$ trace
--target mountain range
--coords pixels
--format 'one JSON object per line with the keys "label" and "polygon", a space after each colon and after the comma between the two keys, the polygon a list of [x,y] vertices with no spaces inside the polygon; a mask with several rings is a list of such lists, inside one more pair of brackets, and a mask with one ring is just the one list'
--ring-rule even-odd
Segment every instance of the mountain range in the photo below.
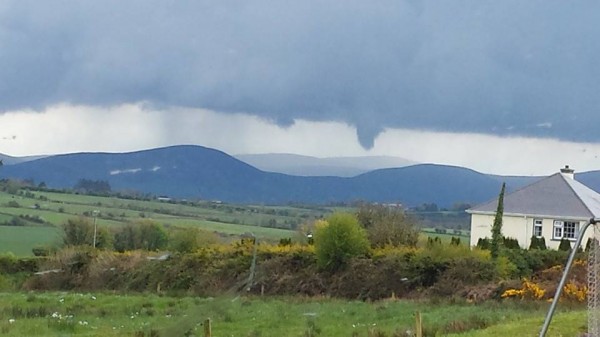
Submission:
{"label": "mountain range", "polygon": [[316,157],[292,154],[271,153],[267,154],[249,154],[235,155],[234,157],[255,167],[264,171],[282,173],[291,175],[306,176],[327,176],[350,177],[378,169],[387,168],[398,168],[418,164],[415,162],[404,158],[387,156],[334,157],[320,158]]}
{"label": "mountain range", "polygon": [[3,154],[0,153],[0,162],[1,160],[4,165],[10,165],[42,158],[45,156],[33,156],[19,157],[15,157]]}
{"label": "mountain range", "polygon": [[[426,203],[435,203],[441,207],[449,207],[458,202],[476,204],[494,198],[499,192],[502,181],[506,181],[509,191],[534,181],[540,177],[508,177],[487,175],[462,167],[428,164],[420,164],[396,168],[378,169],[350,177],[318,176],[298,176],[263,171],[218,150],[192,145],[182,145],[125,153],[76,153],[50,156],[3,166],[0,170],[0,178],[32,179],[37,183],[43,182],[50,188],[72,188],[80,179],[103,180],[109,182],[113,191],[127,190],[179,198],[214,200],[236,203],[251,203],[274,204],[300,203],[321,204],[357,201],[361,200],[384,203],[400,203],[410,207]],[[600,190],[600,171],[578,173],[577,179],[594,189]]]}

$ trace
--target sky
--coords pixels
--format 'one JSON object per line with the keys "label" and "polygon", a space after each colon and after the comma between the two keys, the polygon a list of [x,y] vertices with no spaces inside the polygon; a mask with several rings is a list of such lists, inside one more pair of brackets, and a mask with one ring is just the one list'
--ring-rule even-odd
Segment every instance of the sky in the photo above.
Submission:
{"label": "sky", "polygon": [[414,161],[464,166],[486,173],[522,175],[551,174],[567,163],[578,171],[600,170],[600,134],[593,127],[600,124],[600,67],[597,61],[600,50],[600,3],[593,1],[421,1],[417,0],[393,1],[191,1],[109,0],[93,2],[5,0],[0,3],[0,153],[16,156],[90,151],[123,152],[177,144],[194,144],[217,148],[231,154],[256,153],[294,153],[321,157],[379,155],[400,156]]}

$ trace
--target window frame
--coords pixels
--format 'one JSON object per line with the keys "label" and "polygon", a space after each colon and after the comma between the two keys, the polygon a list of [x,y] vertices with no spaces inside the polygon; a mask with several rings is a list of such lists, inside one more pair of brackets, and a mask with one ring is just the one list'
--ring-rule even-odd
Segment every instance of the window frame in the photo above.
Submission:
{"label": "window frame", "polygon": [[[552,237],[553,240],[561,240],[564,238],[570,241],[576,241],[579,232],[580,222],[576,221],[558,220],[554,220],[553,224]],[[566,236],[567,233],[570,236]],[[567,223],[568,227],[565,226]],[[572,229],[571,227],[572,224]]]}
{"label": "window frame", "polygon": [[[543,219],[534,219],[533,222],[533,236],[537,238],[542,238],[543,236]],[[539,236],[536,232],[536,229],[539,229]]]}

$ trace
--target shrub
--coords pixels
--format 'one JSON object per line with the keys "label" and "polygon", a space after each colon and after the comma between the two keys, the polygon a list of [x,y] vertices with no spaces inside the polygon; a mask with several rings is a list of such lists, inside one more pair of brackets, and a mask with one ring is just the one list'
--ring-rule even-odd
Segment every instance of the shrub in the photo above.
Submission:
{"label": "shrub", "polygon": [[523,284],[521,289],[508,289],[500,296],[503,298],[509,298],[514,297],[522,299],[540,300],[540,299],[544,298],[545,292],[539,285],[526,279],[523,279]]}
{"label": "shrub", "polygon": [[529,249],[531,250],[535,249],[542,250],[546,250],[547,248],[544,237],[541,237],[539,238],[535,236],[531,236],[531,241]]}
{"label": "shrub", "polygon": [[36,246],[32,248],[32,252],[34,256],[48,256],[50,253],[50,248],[45,246]]}
{"label": "shrub", "polygon": [[369,251],[369,242],[365,230],[360,226],[356,217],[350,214],[344,213],[336,213],[327,218],[327,224],[317,227],[314,239],[315,249],[318,267],[324,270],[335,271],[345,266],[349,260],[353,257],[364,255]]}
{"label": "shrub", "polygon": [[188,228],[186,229],[175,229],[170,232],[169,241],[169,247],[174,251],[182,253],[188,253],[196,251],[199,248],[210,244],[214,244],[218,242],[217,236],[211,232],[199,230],[195,228]]}
{"label": "shrub", "polygon": [[520,278],[522,277],[529,276],[533,271],[530,264],[530,260],[527,258],[528,254],[527,250],[517,249],[506,249],[506,248],[501,251],[501,255],[507,258],[508,262],[512,264],[511,270],[511,274],[505,275],[503,276],[516,277]]}
{"label": "shrub", "polygon": [[428,247],[432,247],[436,245],[441,245],[442,243],[441,239],[438,237],[433,237],[435,238],[429,237],[427,239],[427,245]]}
{"label": "shrub", "polygon": [[564,238],[562,238],[559,245],[558,249],[562,251],[570,251],[571,249],[571,244],[568,239]]}
{"label": "shrub", "polygon": [[479,238],[476,247],[483,250],[490,250],[491,245],[491,241],[490,239],[486,237],[487,238]]}
{"label": "shrub", "polygon": [[431,290],[432,294],[440,296],[451,296],[467,286],[475,285],[479,283],[492,281],[497,277],[493,261],[489,259],[473,256],[468,256],[463,258],[456,258],[449,261],[447,268],[442,272],[438,280],[433,286]]}
{"label": "shrub", "polygon": [[14,216],[9,222],[5,223],[5,225],[12,226],[26,226],[27,224],[27,222],[20,217]]}
{"label": "shrub", "polygon": [[[92,246],[94,241],[94,226],[88,218],[80,217],[76,219],[68,219],[67,222],[62,225],[63,232],[63,243],[67,246],[76,246],[85,245]],[[96,227],[96,248],[110,248],[112,245],[110,234],[106,228]]]}
{"label": "shrub", "polygon": [[381,205],[363,204],[359,209],[356,215],[358,222],[366,229],[369,241],[371,242],[372,247],[382,247],[387,245],[398,246],[403,245],[416,246],[420,231],[415,225],[415,221],[407,216],[402,209],[395,207],[389,207]]}
{"label": "shrub", "polygon": [[515,274],[518,274],[518,268],[505,256],[499,256],[496,261],[496,272],[499,277],[503,279],[507,279],[515,276]]}
{"label": "shrub", "polygon": [[508,249],[520,249],[520,246],[518,240],[513,238],[507,237],[503,237],[503,246]]}
{"label": "shrub", "polygon": [[530,250],[524,255],[527,260],[529,265],[532,272],[537,272],[558,265],[563,265],[567,259],[569,251],[553,250]]}
{"label": "shrub", "polygon": [[152,251],[163,249],[167,246],[168,240],[168,236],[162,225],[149,220],[144,220],[134,223],[128,224],[115,233],[114,240],[114,249],[121,252],[129,250],[142,249]]}
{"label": "shrub", "polygon": [[93,241],[93,237],[94,227],[92,223],[86,218],[81,217],[76,219],[68,219],[67,222],[62,225],[62,228],[64,232],[63,240],[64,244],[68,246],[87,245],[91,245]]}

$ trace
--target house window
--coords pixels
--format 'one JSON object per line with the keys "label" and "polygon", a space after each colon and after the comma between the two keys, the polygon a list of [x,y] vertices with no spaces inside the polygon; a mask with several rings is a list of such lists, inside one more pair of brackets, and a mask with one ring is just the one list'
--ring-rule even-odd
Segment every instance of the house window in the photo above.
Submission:
{"label": "house window", "polygon": [[541,238],[542,236],[542,219],[534,219],[533,235],[537,238]]}
{"label": "house window", "polygon": [[553,239],[560,239],[564,238],[571,239],[576,239],[578,229],[577,222],[561,221],[556,220],[554,223]]}

